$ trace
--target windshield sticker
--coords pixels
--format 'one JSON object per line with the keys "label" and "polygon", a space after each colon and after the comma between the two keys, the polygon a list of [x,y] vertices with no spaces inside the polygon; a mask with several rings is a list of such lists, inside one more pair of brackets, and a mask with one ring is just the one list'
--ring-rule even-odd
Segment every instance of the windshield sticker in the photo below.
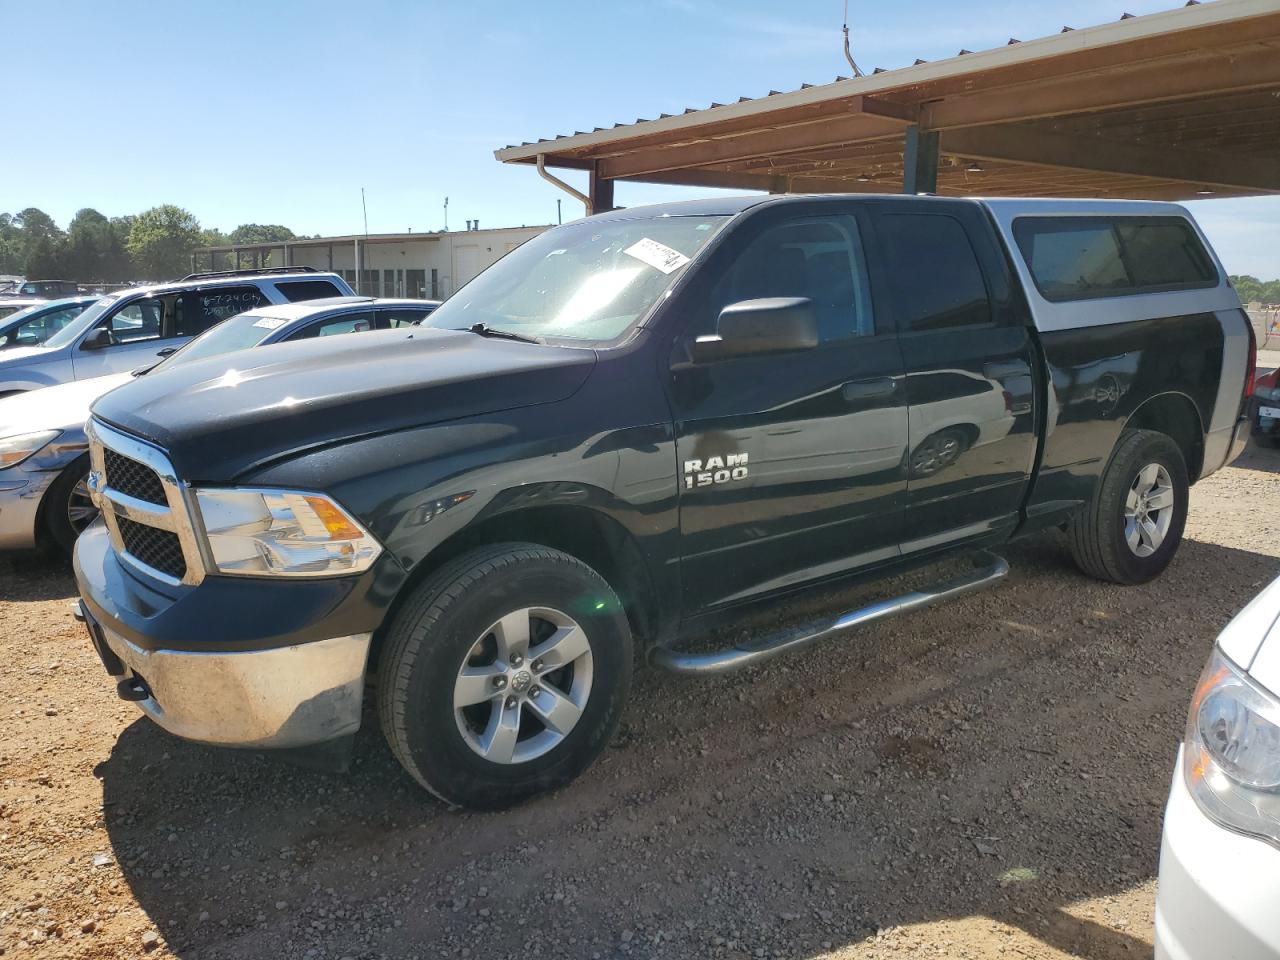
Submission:
{"label": "windshield sticker", "polygon": [[264,317],[257,320],[253,323],[253,327],[258,328],[263,328],[269,330],[276,330],[286,322],[286,320]]}
{"label": "windshield sticker", "polygon": [[659,270],[665,274],[669,274],[682,267],[690,261],[689,257],[661,243],[648,238],[643,238],[622,252],[642,262]]}

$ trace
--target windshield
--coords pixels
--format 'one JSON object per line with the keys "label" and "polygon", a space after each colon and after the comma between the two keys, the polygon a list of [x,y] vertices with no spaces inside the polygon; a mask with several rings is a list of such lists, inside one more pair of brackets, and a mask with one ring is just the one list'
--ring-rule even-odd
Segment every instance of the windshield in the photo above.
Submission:
{"label": "windshield", "polygon": [[86,330],[92,327],[107,311],[114,304],[120,299],[120,295],[106,296],[90,305],[85,311],[44,342],[44,346],[55,349],[64,347],[74,342]]}
{"label": "windshield", "polygon": [[554,228],[523,244],[465,286],[422,322],[424,326],[462,330],[481,322],[491,328],[525,335],[600,341],[614,340],[642,318],[728,218],[723,216],[693,217],[664,216],[639,219],[589,220]]}
{"label": "windshield", "polygon": [[179,350],[155,366],[153,370],[168,369],[186,363],[256,346],[288,321],[251,311],[236,315],[219,323],[191,341]]}

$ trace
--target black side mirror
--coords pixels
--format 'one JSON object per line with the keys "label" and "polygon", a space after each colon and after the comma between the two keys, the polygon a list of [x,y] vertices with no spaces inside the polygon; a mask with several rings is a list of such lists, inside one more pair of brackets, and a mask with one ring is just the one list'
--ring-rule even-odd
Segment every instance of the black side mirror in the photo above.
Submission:
{"label": "black side mirror", "polygon": [[817,318],[810,299],[789,297],[747,300],[725,306],[717,319],[717,335],[698,338],[692,345],[692,356],[695,362],[705,362],[733,357],[796,351],[816,347],[819,341]]}
{"label": "black side mirror", "polygon": [[114,341],[110,330],[105,327],[99,327],[87,335],[81,343],[81,350],[99,350],[113,345]]}

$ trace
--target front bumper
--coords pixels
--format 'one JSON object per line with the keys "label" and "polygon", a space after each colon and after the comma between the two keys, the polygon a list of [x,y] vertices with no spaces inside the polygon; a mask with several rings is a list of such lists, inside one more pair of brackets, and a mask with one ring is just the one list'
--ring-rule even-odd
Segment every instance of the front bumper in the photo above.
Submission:
{"label": "front bumper", "polygon": [[1156,907],[1155,960],[1278,960],[1280,953],[1280,851],[1264,842],[1227,831],[1208,818],[1199,808],[1185,786],[1180,751],[1165,813]]}
{"label": "front bumper", "polygon": [[120,561],[100,520],[78,539],[72,563],[81,597],[78,612],[123,697],[137,701],[141,709],[165,729],[185,739],[225,746],[291,748],[327,742],[354,732],[360,725],[363,687],[372,636],[404,576],[402,569],[390,558],[357,577],[280,582],[257,578],[207,577],[198,587],[148,583]]}
{"label": "front bumper", "polygon": [[323,743],[355,732],[360,726],[366,661],[372,637],[367,633],[266,650],[217,653],[140,648],[94,619],[81,602],[78,619],[83,619],[106,667],[145,714],[170,733],[188,740],[223,746],[270,748],[289,748]]}

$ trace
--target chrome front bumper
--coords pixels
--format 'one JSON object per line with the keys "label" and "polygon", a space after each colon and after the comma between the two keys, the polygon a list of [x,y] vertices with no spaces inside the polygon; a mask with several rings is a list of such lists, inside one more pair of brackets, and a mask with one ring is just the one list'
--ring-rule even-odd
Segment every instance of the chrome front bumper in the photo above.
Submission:
{"label": "chrome front bumper", "polygon": [[80,602],[75,617],[84,621],[109,673],[120,679],[119,690],[129,692],[142,711],[167,731],[185,739],[214,745],[257,748],[291,748],[323,743],[355,732],[360,726],[366,663],[372,635],[365,633],[258,651],[232,652],[199,652],[142,649],[97,621]]}

